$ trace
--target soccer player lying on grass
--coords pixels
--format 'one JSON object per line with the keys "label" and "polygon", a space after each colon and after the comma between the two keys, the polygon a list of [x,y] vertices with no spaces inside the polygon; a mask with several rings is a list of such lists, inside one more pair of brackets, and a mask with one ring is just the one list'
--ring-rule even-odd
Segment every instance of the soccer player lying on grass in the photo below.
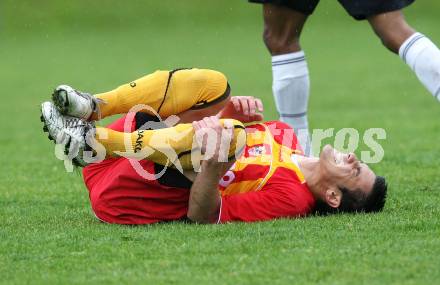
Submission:
{"label": "soccer player lying on grass", "polygon": [[[92,208],[96,216],[102,221],[121,224],[147,224],[157,222],[188,219],[200,223],[220,223],[232,221],[261,221],[282,218],[302,217],[317,211],[324,214],[339,212],[375,212],[383,210],[387,187],[384,178],[375,175],[367,165],[359,161],[354,154],[341,153],[326,145],[318,158],[304,157],[292,128],[279,121],[256,123],[250,123],[263,120],[261,100],[250,97],[230,97],[230,88],[224,75],[216,71],[199,69],[181,69],[171,71],[158,71],[109,92],[93,96],[73,89],[65,85],[58,86],[53,95],[53,102],[42,103],[42,120],[50,138],[66,149],[67,155],[76,165],[83,166],[84,181],[88,189]],[[113,114],[129,113],[106,128],[95,127],[93,122]],[[180,124],[173,127],[165,125],[158,129],[158,123],[151,122],[151,115],[156,112],[167,120],[161,123],[175,123],[175,113],[180,117]],[[105,159],[100,162],[92,163],[86,157],[87,153],[99,156],[100,150],[105,150]],[[150,106],[134,115],[134,120],[130,120],[131,108],[140,104]],[[155,179],[147,179],[145,174],[155,174]],[[145,129],[145,125],[155,125],[155,129]],[[83,152],[91,147],[95,152]],[[136,155],[141,155],[142,159],[134,160]],[[200,172],[193,171],[200,164]],[[249,123],[245,128],[243,123]]]}

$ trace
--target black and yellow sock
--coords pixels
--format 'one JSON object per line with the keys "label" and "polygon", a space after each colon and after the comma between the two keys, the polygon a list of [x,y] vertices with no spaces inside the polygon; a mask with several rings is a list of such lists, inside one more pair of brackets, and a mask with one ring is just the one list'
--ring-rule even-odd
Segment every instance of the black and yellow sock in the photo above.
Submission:
{"label": "black and yellow sock", "polygon": [[[162,117],[166,117],[177,114],[190,109],[197,109],[205,107],[228,98],[229,94],[229,86],[227,82],[227,78],[220,72],[206,69],[179,69],[171,71],[157,71],[127,84],[121,86],[111,91],[94,95],[105,102],[99,105],[101,119],[102,118],[112,115],[125,113],[129,112],[132,107],[141,104],[148,105]],[[95,120],[99,119],[97,114],[93,114],[91,119]],[[152,114],[153,113],[146,110],[141,111]]]}
{"label": "black and yellow sock", "polygon": [[[155,130],[140,130],[130,133],[119,132],[106,128],[96,127],[96,140],[105,148],[107,157],[121,156],[139,159],[146,159],[165,166],[170,166],[180,168],[177,164],[180,164],[183,170],[190,170],[198,166],[202,157],[199,149],[197,145],[194,141],[194,130],[191,124],[179,124],[174,127]],[[235,120],[231,120],[234,127],[234,137],[230,145],[228,157],[232,157],[243,149],[246,143],[246,136],[243,124]],[[220,121],[224,123],[225,119]]]}

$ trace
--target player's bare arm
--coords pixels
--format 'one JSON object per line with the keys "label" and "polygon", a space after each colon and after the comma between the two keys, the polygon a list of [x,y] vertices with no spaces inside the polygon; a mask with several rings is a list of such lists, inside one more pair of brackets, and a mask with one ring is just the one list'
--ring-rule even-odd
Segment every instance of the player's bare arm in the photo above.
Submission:
{"label": "player's bare arm", "polygon": [[[218,190],[218,182],[235,160],[223,162],[221,161],[221,152],[229,145],[232,138],[232,134],[233,130],[232,125],[228,124],[222,125],[217,116],[204,118],[203,120],[194,122],[193,126],[195,129],[197,138],[201,145],[202,153],[206,154],[210,143],[216,140],[213,145],[214,149],[211,156],[202,162],[201,167],[201,171],[196,177],[191,190],[188,207],[188,218],[194,222],[203,223],[212,223],[218,216],[221,201],[220,194]],[[203,130],[211,130],[208,133]],[[210,134],[216,137],[209,137]]]}

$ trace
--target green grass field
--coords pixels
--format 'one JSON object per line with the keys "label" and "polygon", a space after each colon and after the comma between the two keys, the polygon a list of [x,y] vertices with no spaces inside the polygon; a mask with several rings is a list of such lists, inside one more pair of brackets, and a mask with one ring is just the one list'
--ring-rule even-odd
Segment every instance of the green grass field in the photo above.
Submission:
{"label": "green grass field", "polygon": [[[55,159],[53,146],[43,134],[39,120],[39,103],[48,99],[53,87],[63,82],[91,92],[104,91],[158,69],[190,66],[217,69],[228,75],[235,95],[251,95],[261,97],[265,101],[267,119],[277,119],[271,92],[271,71],[270,58],[261,40],[261,7],[242,1],[114,1],[19,1],[5,0],[0,2],[0,107],[0,282],[6,284],[64,284],[68,283],[139,284],[440,284],[440,191],[439,164],[440,106],[422,86],[400,59],[383,48],[366,23],[353,21],[335,1],[323,1],[304,29],[303,46],[307,53],[311,73],[312,87],[309,119],[313,128],[355,128],[362,131],[373,126],[387,130],[384,161],[371,167],[390,180],[389,197],[385,212],[374,215],[345,215],[245,224],[212,225],[204,226],[174,223],[160,225],[133,227],[102,224],[91,213],[87,192],[80,175],[66,173],[61,162]],[[418,1],[405,12],[409,22],[440,45],[439,18],[440,3],[436,1]],[[361,144],[358,153],[366,148]]]}

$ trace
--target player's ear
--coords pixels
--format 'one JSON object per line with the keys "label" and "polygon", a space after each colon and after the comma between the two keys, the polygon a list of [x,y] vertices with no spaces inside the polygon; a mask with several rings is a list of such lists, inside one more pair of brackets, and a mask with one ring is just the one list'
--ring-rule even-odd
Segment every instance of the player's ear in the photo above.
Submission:
{"label": "player's ear", "polygon": [[331,207],[334,208],[338,208],[341,202],[342,197],[342,193],[339,189],[338,187],[334,186],[330,187],[325,191],[325,193],[324,198],[326,203]]}

